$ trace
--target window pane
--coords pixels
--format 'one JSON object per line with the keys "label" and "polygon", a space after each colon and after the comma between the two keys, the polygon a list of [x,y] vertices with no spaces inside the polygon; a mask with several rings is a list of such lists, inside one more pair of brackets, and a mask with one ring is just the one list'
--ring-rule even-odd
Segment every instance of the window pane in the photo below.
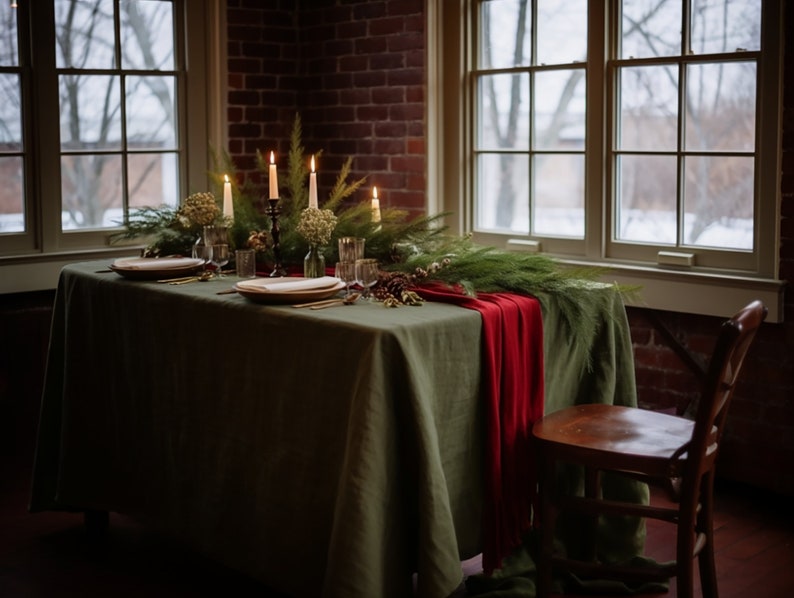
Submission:
{"label": "window pane", "polygon": [[670,66],[625,67],[619,70],[620,82],[619,95],[619,131],[618,138],[619,148],[625,150],[662,150],[673,151],[677,149],[678,110],[678,84],[677,67]]}
{"label": "window pane", "polygon": [[91,75],[63,75],[59,77],[60,87],[60,115],[61,147],[65,150],[106,149],[119,149],[121,145],[120,105],[119,78],[115,76]]}
{"label": "window pane", "polygon": [[115,63],[115,43],[113,11],[113,0],[55,0],[56,42],[56,68],[102,69],[112,68]]}
{"label": "window pane", "polygon": [[538,54],[536,63],[541,65],[546,64],[564,64],[576,61],[583,62],[587,59],[587,0],[538,0],[537,50]]}
{"label": "window pane", "polygon": [[121,156],[116,154],[110,155],[88,154],[90,155],[66,155],[61,158],[62,227],[65,230],[105,227],[106,212],[113,215],[123,208]]}
{"label": "window pane", "polygon": [[2,177],[2,185],[0,185],[0,233],[21,232],[25,231],[24,210],[24,175],[22,158],[17,156],[0,157],[0,177]]}
{"label": "window pane", "polygon": [[684,240],[686,244],[712,247],[753,250],[753,218],[754,170],[752,157],[697,156],[687,158],[685,164]]}
{"label": "window pane", "polygon": [[478,183],[477,228],[484,230],[499,230],[527,234],[529,230],[529,215],[528,211],[529,197],[529,177],[527,155],[502,155],[486,154],[479,157],[479,179]]}
{"label": "window pane", "polygon": [[620,58],[642,58],[681,55],[682,0],[622,0],[621,38],[621,50],[619,54]]}
{"label": "window pane", "polygon": [[533,212],[533,233],[540,235],[584,238],[584,156],[580,154],[563,154],[561,155],[535,155],[533,166],[534,181]]}
{"label": "window pane", "polygon": [[619,156],[617,164],[617,187],[619,191],[617,210],[618,240],[675,245],[677,241],[677,211],[676,158],[669,156]]}
{"label": "window pane", "polygon": [[18,66],[18,48],[17,25],[17,10],[10,7],[10,2],[0,2],[0,66]]}
{"label": "window pane", "polygon": [[725,0],[718,2],[711,0],[692,0],[692,32],[691,49],[695,54],[733,52],[740,49],[749,50],[760,50],[761,4],[761,0]]}
{"label": "window pane", "polygon": [[121,11],[122,68],[138,70],[173,70],[174,65],[173,7],[171,2],[159,0],[123,0],[120,5]]}
{"label": "window pane", "polygon": [[21,101],[19,77],[15,74],[0,74],[0,151],[22,151],[21,107]]}
{"label": "window pane", "polygon": [[132,154],[128,155],[129,203],[131,208],[165,205],[178,206],[178,157],[176,153],[154,153],[152,154]]}
{"label": "window pane", "polygon": [[584,149],[585,133],[586,80],[582,69],[574,70],[548,71],[536,72],[534,81],[536,93],[534,111],[534,149],[549,150],[558,149],[577,150]]}
{"label": "window pane", "polygon": [[175,116],[176,110],[174,92],[175,78],[162,76],[138,77],[131,76],[126,79],[127,107],[126,115],[128,148],[133,149],[176,149],[176,137]]}
{"label": "window pane", "polygon": [[735,63],[717,63],[687,66],[686,150],[754,151],[755,145],[756,62],[739,62]]}
{"label": "window pane", "polygon": [[479,90],[478,138],[477,143],[480,149],[529,149],[528,116],[528,100],[529,82],[528,74],[505,74],[484,76],[480,79]]}
{"label": "window pane", "polygon": [[528,0],[493,0],[481,3],[480,20],[480,64],[482,69],[499,68],[506,68],[529,65],[531,58],[531,12]]}

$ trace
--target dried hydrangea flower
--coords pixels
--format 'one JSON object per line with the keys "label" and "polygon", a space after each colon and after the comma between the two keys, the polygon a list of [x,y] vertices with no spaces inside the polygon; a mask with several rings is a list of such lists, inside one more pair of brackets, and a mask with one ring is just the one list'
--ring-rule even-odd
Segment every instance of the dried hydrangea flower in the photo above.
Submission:
{"label": "dried hydrangea flower", "polygon": [[337,223],[337,218],[330,209],[306,208],[302,212],[296,230],[309,244],[322,246],[328,244],[331,238],[332,233]]}
{"label": "dried hydrangea flower", "polygon": [[193,194],[186,198],[180,207],[177,212],[177,217],[181,224],[186,228],[191,228],[194,226],[204,226],[211,225],[220,216],[221,212],[214,195],[211,191]]}

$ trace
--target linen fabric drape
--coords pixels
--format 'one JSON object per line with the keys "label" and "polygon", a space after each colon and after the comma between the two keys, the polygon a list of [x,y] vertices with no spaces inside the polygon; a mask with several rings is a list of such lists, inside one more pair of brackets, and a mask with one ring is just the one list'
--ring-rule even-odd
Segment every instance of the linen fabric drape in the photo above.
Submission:
{"label": "linen fabric drape", "polygon": [[543,415],[544,383],[542,318],[540,304],[536,298],[506,293],[481,293],[474,297],[466,296],[440,285],[418,287],[414,290],[426,299],[453,303],[479,312],[482,316],[483,336],[482,353],[483,399],[486,409],[486,426],[484,477],[483,546],[483,566],[487,575],[500,567],[503,558],[520,545],[532,522],[532,508],[537,499],[535,463],[531,441],[531,425]]}

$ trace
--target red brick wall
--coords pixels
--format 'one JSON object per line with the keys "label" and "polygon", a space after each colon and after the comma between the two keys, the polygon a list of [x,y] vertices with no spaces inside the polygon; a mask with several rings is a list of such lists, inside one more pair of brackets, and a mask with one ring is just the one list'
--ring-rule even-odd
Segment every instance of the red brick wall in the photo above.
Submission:
{"label": "red brick wall", "polygon": [[364,200],[371,195],[371,185],[377,185],[382,206],[395,206],[422,214],[425,203],[425,32],[425,20],[422,0],[353,1],[316,0],[305,4],[290,0],[262,4],[253,0],[228,0],[229,108],[229,150],[242,175],[256,178],[254,171],[254,151],[277,149],[284,158],[288,149],[290,129],[296,112],[300,114],[303,125],[303,142],[307,153],[324,152],[318,163],[318,180],[320,196],[329,191],[345,158],[353,157],[351,180],[367,176],[367,182],[356,199]]}
{"label": "red brick wall", "polygon": [[317,2],[309,3],[301,15],[301,50],[304,68],[299,104],[307,136],[316,147],[325,149],[324,163],[329,166],[320,182],[330,187],[341,163],[347,156],[354,156],[354,178],[367,177],[366,189],[361,190],[362,199],[371,196],[371,185],[377,185],[382,204],[422,213],[425,205],[425,20],[422,0],[390,0],[386,1]]}
{"label": "red brick wall", "polygon": [[[378,185],[384,204],[420,212],[425,204],[425,40],[424,3],[420,0],[274,0],[265,4],[257,0],[229,0],[229,150],[245,176],[252,176],[254,151],[276,148],[285,156],[294,113],[300,111],[304,124],[304,144],[308,152],[325,151],[319,169],[320,194],[329,189],[340,164],[348,156],[353,156],[354,177],[368,176],[368,183],[359,200],[367,198],[372,184]],[[765,324],[748,356],[745,373],[732,407],[719,467],[721,476],[794,495],[794,341],[794,303],[787,293],[785,324]],[[628,309],[635,352],[639,399],[643,407],[666,409],[685,405],[697,392],[697,379],[649,320],[650,313],[641,309]],[[784,158],[783,159],[780,277],[794,283],[794,47],[786,49],[785,72]],[[683,314],[659,313],[658,317],[689,352],[704,363],[710,353],[721,319]],[[794,30],[794,9],[787,9],[787,30]]]}
{"label": "red brick wall", "polygon": [[266,156],[273,150],[281,156],[280,164],[285,164],[289,143],[289,136],[297,104],[299,72],[298,22],[296,0],[274,0],[267,2],[256,0],[227,0],[228,105],[227,110],[229,144],[227,148],[241,176],[258,185],[267,184],[256,169],[256,151],[260,150]]}

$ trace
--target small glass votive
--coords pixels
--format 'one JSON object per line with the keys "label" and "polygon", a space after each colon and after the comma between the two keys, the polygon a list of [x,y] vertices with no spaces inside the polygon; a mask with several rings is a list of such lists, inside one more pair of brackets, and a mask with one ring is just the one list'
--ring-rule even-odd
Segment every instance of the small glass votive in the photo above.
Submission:
{"label": "small glass votive", "polygon": [[356,260],[364,258],[365,248],[365,238],[347,237],[340,237],[338,240],[338,244],[339,262],[351,262],[355,263]]}
{"label": "small glass votive", "polygon": [[255,250],[251,249],[239,249],[235,251],[235,267],[237,276],[241,278],[254,278],[256,275],[256,259]]}

